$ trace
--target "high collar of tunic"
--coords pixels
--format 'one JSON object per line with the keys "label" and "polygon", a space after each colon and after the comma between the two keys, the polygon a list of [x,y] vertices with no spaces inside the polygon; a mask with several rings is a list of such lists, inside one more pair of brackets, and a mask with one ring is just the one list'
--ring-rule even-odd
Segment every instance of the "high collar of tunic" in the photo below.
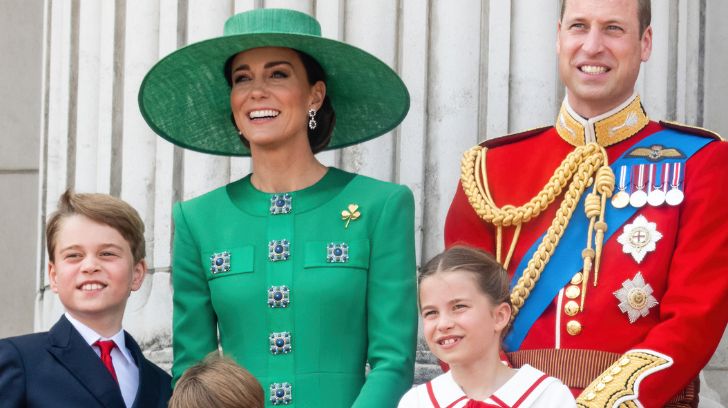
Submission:
{"label": "high collar of tunic", "polygon": [[306,188],[297,191],[269,193],[256,189],[251,182],[251,173],[244,178],[230,184],[226,188],[232,204],[242,211],[254,216],[266,217],[271,215],[270,208],[270,199],[275,195],[289,194],[292,201],[293,212],[299,214],[318,207],[329,201],[341,192],[356,175],[331,167],[322,178],[314,184]]}
{"label": "high collar of tunic", "polygon": [[635,93],[627,100],[612,110],[592,118],[586,119],[575,112],[570,105],[566,96],[564,99],[559,114],[556,119],[555,127],[560,137],[573,146],[579,146],[595,142],[604,147],[612,145],[627,139],[640,131],[649,123],[649,119],[641,103],[640,97]]}

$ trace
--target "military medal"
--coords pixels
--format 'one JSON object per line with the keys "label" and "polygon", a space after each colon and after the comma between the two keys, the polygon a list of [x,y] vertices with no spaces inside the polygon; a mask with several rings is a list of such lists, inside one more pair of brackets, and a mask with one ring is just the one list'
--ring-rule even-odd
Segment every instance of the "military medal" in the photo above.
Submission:
{"label": "military medal", "polygon": [[623,165],[620,168],[620,176],[619,181],[618,192],[614,194],[611,200],[613,207],[620,209],[626,207],[629,203],[629,195],[626,191],[626,184],[627,166]]}
{"label": "military medal", "polygon": [[[668,182],[669,168],[669,164],[663,164],[661,174],[656,174],[657,169],[655,164],[650,164],[650,181],[651,189],[648,193],[648,203],[652,206],[659,206],[665,203],[665,192]],[[655,173],[655,183],[653,186],[652,183],[653,173]]]}
{"label": "military medal", "polygon": [[624,226],[622,234],[616,239],[623,247],[623,252],[632,256],[638,264],[642,262],[647,253],[654,251],[656,248],[656,242],[662,238],[662,234],[656,229],[656,223],[649,222],[644,216],[640,215],[631,223]]}
{"label": "military medal", "polygon": [[[629,201],[630,205],[636,208],[643,207],[647,202],[647,193],[643,190],[645,190],[644,170],[645,166],[644,164],[640,164],[633,167],[633,172],[632,185],[635,187],[630,195]],[[636,171],[636,177],[634,176]]]}
{"label": "military medal", "polygon": [[684,194],[680,187],[682,183],[682,163],[678,162],[679,163],[673,163],[672,168],[672,180],[670,184],[670,190],[666,194],[665,199],[668,205],[675,206],[679,205],[684,200]]}
{"label": "military medal", "polygon": [[641,273],[639,271],[632,280],[628,279],[623,282],[622,288],[612,293],[620,302],[618,306],[621,312],[627,314],[629,319],[630,323],[634,323],[638,318],[647,316],[650,309],[659,303],[652,294],[653,290],[650,285],[646,283]]}

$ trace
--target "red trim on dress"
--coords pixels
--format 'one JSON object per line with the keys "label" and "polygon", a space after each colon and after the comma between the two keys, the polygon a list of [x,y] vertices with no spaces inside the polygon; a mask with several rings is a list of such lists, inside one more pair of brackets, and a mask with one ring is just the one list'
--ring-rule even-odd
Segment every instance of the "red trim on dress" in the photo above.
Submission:
{"label": "red trim on dress", "polygon": [[440,408],[440,407],[434,395],[434,392],[430,381],[426,383],[426,388],[431,401],[433,405],[433,408]]}
{"label": "red trim on dress", "polygon": [[547,374],[543,374],[538,380],[534,382],[531,386],[521,397],[513,406],[512,408],[517,408],[535,389],[539,385],[549,376]]}

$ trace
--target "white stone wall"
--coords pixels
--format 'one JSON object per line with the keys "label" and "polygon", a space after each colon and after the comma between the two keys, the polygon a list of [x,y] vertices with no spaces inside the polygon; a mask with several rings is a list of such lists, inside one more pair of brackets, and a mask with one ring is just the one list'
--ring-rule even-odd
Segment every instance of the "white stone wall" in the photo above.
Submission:
{"label": "white stone wall", "polygon": [[[42,217],[54,209],[58,196],[65,189],[114,193],[138,208],[147,226],[148,260],[152,272],[141,290],[133,295],[124,325],[145,345],[157,361],[170,365],[171,292],[169,278],[171,230],[170,209],[174,201],[190,198],[245,175],[250,170],[250,159],[216,157],[182,150],[155,136],[142,120],[137,107],[137,91],[143,75],[160,57],[183,45],[222,34],[223,21],[233,13],[257,7],[289,7],[313,14],[321,21],[324,36],[344,40],[377,55],[400,73],[412,95],[411,111],[401,126],[389,134],[364,144],[319,155],[325,164],[408,185],[415,193],[418,259],[424,261],[442,249],[444,218],[458,179],[460,153],[480,140],[551,123],[564,93],[558,79],[555,49],[558,1],[436,0],[46,0],[44,88],[41,151],[48,151],[42,163]],[[654,52],[637,85],[652,118],[684,121],[728,134],[728,82],[727,27],[722,20],[728,13],[728,6],[724,0],[659,0],[653,2]],[[723,400],[728,402],[728,346],[725,341],[706,372],[706,380]],[[41,290],[36,309],[36,329],[48,328],[63,310],[39,273],[37,279]],[[437,370],[423,347],[418,375],[426,378]],[[44,270],[46,254],[40,251],[36,271]]]}
{"label": "white stone wall", "polygon": [[0,258],[4,261],[0,271],[0,314],[0,338],[24,333],[33,330],[33,309],[36,292],[36,265],[38,212],[39,148],[41,93],[40,77],[42,72],[43,2],[28,3],[23,0],[2,0],[0,5],[0,97],[0,182]]}

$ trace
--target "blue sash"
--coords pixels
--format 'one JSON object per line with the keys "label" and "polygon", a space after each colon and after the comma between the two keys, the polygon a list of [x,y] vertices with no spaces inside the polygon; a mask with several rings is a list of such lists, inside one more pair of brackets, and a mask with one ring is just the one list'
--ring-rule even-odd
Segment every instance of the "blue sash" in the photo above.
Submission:
{"label": "blue sash", "polygon": [[[541,315],[559,292],[571,279],[576,272],[582,269],[583,261],[581,254],[587,240],[588,220],[584,214],[584,202],[587,195],[586,191],[582,196],[559,243],[531,293],[514,321],[512,328],[504,340],[504,348],[508,351],[517,351],[534,323]],[[657,132],[641,140],[611,164],[612,171],[618,176],[620,166],[647,163],[647,159],[642,157],[630,158],[624,157],[636,147],[649,147],[656,144],[679,149],[685,156],[677,160],[666,160],[662,162],[684,162],[703,147],[714,140],[669,129]],[[630,206],[618,210],[608,203],[605,210],[605,221],[608,226],[604,239],[605,246],[612,235],[621,229],[622,225],[634,215],[638,209]],[[545,232],[531,247],[522,258],[514,274],[511,285],[513,289],[543,239]]]}

